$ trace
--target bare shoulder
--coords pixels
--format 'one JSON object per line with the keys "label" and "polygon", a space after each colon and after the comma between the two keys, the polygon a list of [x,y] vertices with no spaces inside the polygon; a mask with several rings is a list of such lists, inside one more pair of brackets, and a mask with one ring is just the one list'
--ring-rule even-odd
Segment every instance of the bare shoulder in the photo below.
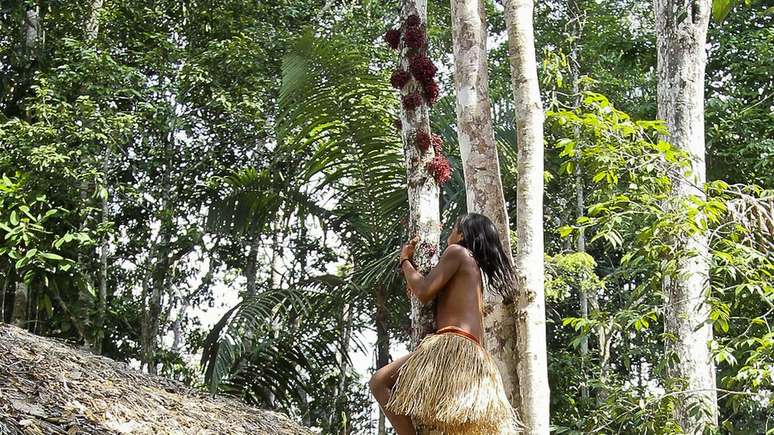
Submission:
{"label": "bare shoulder", "polygon": [[472,251],[465,247],[461,245],[455,243],[448,246],[442,255],[452,258],[456,259],[463,263],[470,261],[475,262]]}

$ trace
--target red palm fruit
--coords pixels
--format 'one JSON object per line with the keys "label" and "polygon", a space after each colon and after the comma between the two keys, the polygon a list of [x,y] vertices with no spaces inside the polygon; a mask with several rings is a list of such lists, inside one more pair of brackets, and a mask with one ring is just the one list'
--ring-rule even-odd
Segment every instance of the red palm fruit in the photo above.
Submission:
{"label": "red palm fruit", "polygon": [[422,103],[422,98],[420,94],[416,92],[407,95],[402,98],[403,105],[406,110],[411,111],[419,107]]}
{"label": "red palm fruit", "polygon": [[431,135],[427,132],[423,130],[418,130],[416,133],[415,142],[417,147],[423,151],[427,151],[431,145]]}
{"label": "red palm fruit", "polygon": [[384,35],[384,39],[387,43],[392,49],[397,49],[399,45],[400,39],[401,34],[399,30],[393,29],[389,29]]}
{"label": "red palm fruit", "polygon": [[391,84],[394,88],[400,89],[404,87],[406,83],[410,80],[410,76],[408,72],[401,70],[395,70],[392,75],[390,80]]}

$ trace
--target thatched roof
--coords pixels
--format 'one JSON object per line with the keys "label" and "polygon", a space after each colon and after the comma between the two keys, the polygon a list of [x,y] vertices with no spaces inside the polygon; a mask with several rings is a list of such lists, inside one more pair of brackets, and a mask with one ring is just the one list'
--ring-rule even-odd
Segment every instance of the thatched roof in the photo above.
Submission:
{"label": "thatched roof", "polygon": [[237,400],[209,395],[199,391],[190,389],[175,381],[145,374],[113,360],[77,350],[55,340],[36,336],[13,326],[0,324],[0,434],[109,434],[114,433],[151,434],[266,434],[282,435],[311,434],[308,430],[294,423],[282,414],[253,408]]}

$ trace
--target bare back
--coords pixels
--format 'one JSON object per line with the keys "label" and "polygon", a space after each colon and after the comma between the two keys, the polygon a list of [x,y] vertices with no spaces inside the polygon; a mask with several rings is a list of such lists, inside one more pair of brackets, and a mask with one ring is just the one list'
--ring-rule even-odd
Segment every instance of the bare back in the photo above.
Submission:
{"label": "bare back", "polygon": [[438,329],[448,326],[455,326],[463,329],[471,333],[482,343],[483,329],[482,308],[483,304],[482,293],[482,280],[480,268],[470,251],[466,249],[468,253],[453,276],[449,280],[443,290],[439,291],[436,300],[436,324]]}

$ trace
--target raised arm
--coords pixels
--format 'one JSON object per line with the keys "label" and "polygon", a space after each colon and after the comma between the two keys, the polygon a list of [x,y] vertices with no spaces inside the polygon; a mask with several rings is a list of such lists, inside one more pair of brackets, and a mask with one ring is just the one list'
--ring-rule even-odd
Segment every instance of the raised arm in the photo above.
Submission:
{"label": "raised arm", "polygon": [[430,271],[426,277],[420,274],[409,261],[402,262],[401,269],[406,279],[408,287],[416,296],[422,304],[425,304],[434,298],[439,290],[443,288],[454,274],[456,273],[467,253],[465,248],[456,244],[452,244],[446,248],[438,262]]}

